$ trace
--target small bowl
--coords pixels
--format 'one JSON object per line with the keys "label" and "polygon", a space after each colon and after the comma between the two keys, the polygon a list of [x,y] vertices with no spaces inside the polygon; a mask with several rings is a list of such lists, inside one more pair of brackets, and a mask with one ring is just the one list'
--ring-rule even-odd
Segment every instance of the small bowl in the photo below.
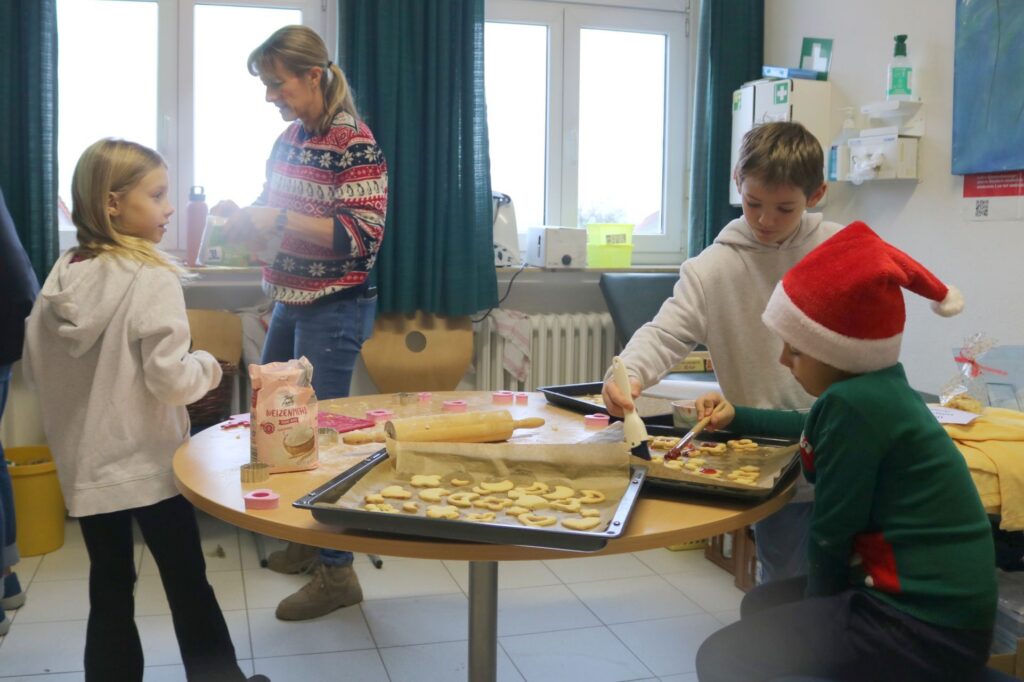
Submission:
{"label": "small bowl", "polygon": [[696,406],[696,401],[692,399],[678,400],[672,402],[673,412],[673,424],[675,428],[682,429],[690,429],[699,421]]}

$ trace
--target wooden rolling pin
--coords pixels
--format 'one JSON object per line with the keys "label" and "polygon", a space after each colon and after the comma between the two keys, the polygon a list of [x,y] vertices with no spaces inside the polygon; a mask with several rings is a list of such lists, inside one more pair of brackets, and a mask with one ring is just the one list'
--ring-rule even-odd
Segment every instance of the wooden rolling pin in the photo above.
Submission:
{"label": "wooden rolling pin", "polygon": [[544,425],[545,419],[536,417],[514,420],[511,414],[505,410],[496,411],[412,417],[397,419],[386,422],[384,427],[387,434],[395,440],[421,442],[465,442],[476,443],[499,442],[508,440],[517,428],[536,428]]}

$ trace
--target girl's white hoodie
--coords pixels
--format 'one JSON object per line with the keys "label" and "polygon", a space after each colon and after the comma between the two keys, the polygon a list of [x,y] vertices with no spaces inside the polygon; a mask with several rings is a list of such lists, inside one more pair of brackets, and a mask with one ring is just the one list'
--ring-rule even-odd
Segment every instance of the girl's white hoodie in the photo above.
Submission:
{"label": "girl's white hoodie", "polygon": [[175,450],[189,438],[189,419],[184,406],[199,399],[220,382],[222,369],[214,358],[204,351],[189,352],[191,340],[181,284],[175,272],[109,254],[72,263],[73,250],[63,255],[49,275],[27,321],[23,363],[28,382],[36,388],[41,404],[43,427],[57,467],[65,502],[71,516],[85,516],[150,505],[177,494],[170,463]]}

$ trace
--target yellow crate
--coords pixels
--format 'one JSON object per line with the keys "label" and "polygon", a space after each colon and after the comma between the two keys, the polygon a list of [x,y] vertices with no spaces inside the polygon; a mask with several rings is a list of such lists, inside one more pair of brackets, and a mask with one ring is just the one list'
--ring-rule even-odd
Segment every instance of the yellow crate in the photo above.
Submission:
{"label": "yellow crate", "polygon": [[603,245],[587,244],[587,268],[602,268],[606,269],[627,268],[631,267],[632,245]]}
{"label": "yellow crate", "polygon": [[615,246],[633,245],[632,240],[634,225],[630,224],[615,224],[593,223],[586,226],[588,245]]}
{"label": "yellow crate", "polygon": [[695,373],[702,373],[706,371],[706,364],[704,358],[692,358],[688,357],[671,368],[670,372]]}

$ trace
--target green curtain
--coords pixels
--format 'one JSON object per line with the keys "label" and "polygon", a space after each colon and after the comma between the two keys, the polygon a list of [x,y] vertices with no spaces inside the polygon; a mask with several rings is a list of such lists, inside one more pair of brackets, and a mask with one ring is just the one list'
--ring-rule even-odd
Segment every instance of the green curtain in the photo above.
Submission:
{"label": "green curtain", "polygon": [[351,82],[359,112],[373,131],[389,165],[389,199],[384,241],[375,269],[380,311],[408,313],[416,310],[447,315],[467,315],[497,304],[497,286],[493,252],[492,214],[483,66],[484,0],[339,0],[339,63]]}
{"label": "green curtain", "polygon": [[58,256],[57,215],[57,165],[56,134],[57,108],[57,45],[55,0],[0,2],[0,92],[4,93],[0,98],[0,185],[20,237],[40,281],[44,279]]}
{"label": "green curtain", "polygon": [[709,245],[728,222],[741,214],[740,209],[729,205],[729,185],[732,181],[732,170],[730,166],[732,93],[743,83],[760,77],[763,62],[764,0],[700,0],[697,62],[691,166],[689,225],[689,256],[696,255]]}

